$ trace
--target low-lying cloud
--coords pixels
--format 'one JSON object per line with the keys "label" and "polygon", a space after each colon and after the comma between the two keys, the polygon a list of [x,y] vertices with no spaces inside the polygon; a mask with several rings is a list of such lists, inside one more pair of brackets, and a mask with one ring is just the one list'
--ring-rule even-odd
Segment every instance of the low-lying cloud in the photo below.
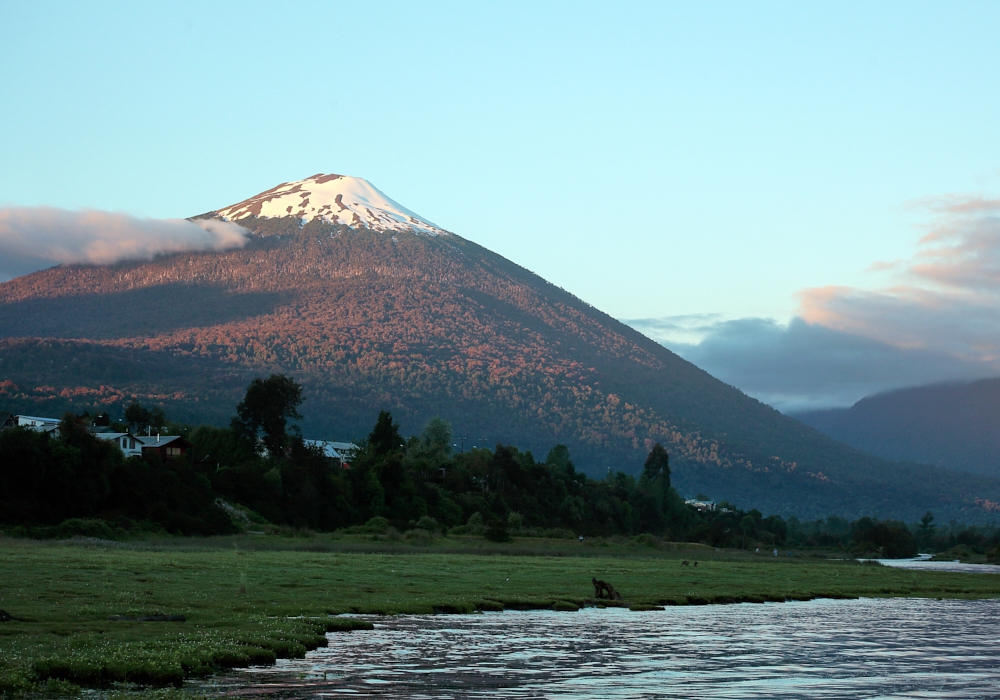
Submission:
{"label": "low-lying cloud", "polygon": [[91,210],[69,210],[47,207],[13,207],[0,209],[0,281],[61,264],[109,264],[124,260],[147,260],[163,254],[191,251],[222,250],[241,247],[246,243],[248,231],[233,223],[216,220],[152,219],[135,217],[125,214]]}
{"label": "low-lying cloud", "polygon": [[[1000,375],[1000,363],[969,361],[948,353],[924,349],[908,349],[794,318],[786,326],[770,319],[752,318],[723,321],[707,320],[696,329],[692,328],[691,317],[631,320],[627,323],[723,381],[766,403],[786,412],[850,405],[867,395],[902,387],[945,381],[960,381]],[[700,342],[678,341],[678,328],[683,333],[700,332]]]}
{"label": "low-lying cloud", "polygon": [[955,196],[922,200],[914,204],[932,214],[918,251],[911,259],[872,265],[873,269],[890,274],[890,285],[872,290],[840,286],[808,288],[799,292],[800,307],[796,317],[786,325],[767,319],[724,320],[710,315],[630,320],[626,322],[726,382],[784,411],[850,405],[866,395],[901,387],[1000,376],[1000,199]]}

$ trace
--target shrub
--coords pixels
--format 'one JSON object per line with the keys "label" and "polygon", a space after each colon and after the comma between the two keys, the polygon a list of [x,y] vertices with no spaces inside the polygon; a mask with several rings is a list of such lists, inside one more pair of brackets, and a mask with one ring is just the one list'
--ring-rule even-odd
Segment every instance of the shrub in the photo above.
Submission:
{"label": "shrub", "polygon": [[511,540],[508,530],[506,520],[498,518],[490,521],[489,525],[486,530],[485,535],[486,539],[496,542],[506,542]]}
{"label": "shrub", "polygon": [[52,534],[56,537],[68,538],[73,537],[89,537],[109,540],[113,539],[115,535],[107,522],[97,519],[79,519],[75,518],[66,520],[52,530]]}
{"label": "shrub", "polygon": [[388,519],[380,516],[376,516],[369,519],[364,525],[347,528],[347,533],[358,534],[386,534],[390,528],[390,523]]}
{"label": "shrub", "polygon": [[456,527],[451,530],[451,533],[460,535],[463,534],[482,534],[484,529],[484,524],[482,515],[478,512],[474,512],[469,518],[466,524]]}
{"label": "shrub", "polygon": [[522,515],[518,512],[512,510],[507,517],[507,525],[510,530],[516,532],[522,530],[524,520]]}
{"label": "shrub", "polygon": [[437,531],[439,527],[437,521],[433,518],[429,516],[423,516],[417,521],[415,526],[417,529],[426,530],[432,532]]}

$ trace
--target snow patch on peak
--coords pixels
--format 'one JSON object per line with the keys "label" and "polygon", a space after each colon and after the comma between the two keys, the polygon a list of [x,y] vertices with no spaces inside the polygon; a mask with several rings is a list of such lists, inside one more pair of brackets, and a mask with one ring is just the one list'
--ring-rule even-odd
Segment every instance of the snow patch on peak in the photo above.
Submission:
{"label": "snow patch on peak", "polygon": [[220,217],[227,220],[237,220],[250,216],[273,218],[292,216],[307,222],[315,219],[356,228],[363,227],[380,231],[410,231],[432,235],[447,234],[444,230],[392,200],[364,179],[334,174],[318,174],[303,180],[282,184],[241,202],[216,211]]}

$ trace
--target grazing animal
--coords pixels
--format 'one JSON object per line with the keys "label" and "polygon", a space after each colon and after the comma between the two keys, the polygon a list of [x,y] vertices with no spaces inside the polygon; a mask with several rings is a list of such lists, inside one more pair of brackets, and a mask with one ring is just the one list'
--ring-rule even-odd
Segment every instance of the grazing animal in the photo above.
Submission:
{"label": "grazing animal", "polygon": [[693,564],[694,567],[697,567],[698,566],[698,562],[696,560]]}
{"label": "grazing animal", "polygon": [[686,560],[683,560],[681,563],[682,566],[688,566],[689,564],[690,563]]}
{"label": "grazing animal", "polygon": [[612,585],[602,580],[597,580],[596,578],[592,578],[592,582],[595,590],[595,598],[600,599],[605,598],[611,600],[621,600],[621,595],[614,589]]}

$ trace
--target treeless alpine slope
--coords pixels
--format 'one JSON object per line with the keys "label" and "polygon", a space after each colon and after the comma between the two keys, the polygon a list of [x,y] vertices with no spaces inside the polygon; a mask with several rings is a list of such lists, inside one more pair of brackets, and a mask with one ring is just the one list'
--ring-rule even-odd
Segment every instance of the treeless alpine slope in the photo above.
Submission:
{"label": "treeless alpine slope", "polygon": [[362,179],[337,176],[317,176],[278,187],[207,216],[233,218],[253,233],[245,248],[222,252],[179,253],[148,261],[99,266],[59,266],[0,284],[0,409],[48,415],[68,408],[118,411],[130,400],[162,405],[175,419],[226,423],[250,378],[284,371],[304,384],[303,431],[308,438],[355,439],[369,431],[379,409],[389,409],[408,433],[436,414],[448,419],[467,444],[511,443],[542,456],[556,442],[568,445],[578,467],[598,477],[611,470],[638,471],[649,448],[658,440],[670,450],[675,483],[682,493],[706,492],[711,497],[801,518],[868,515],[916,519],[926,510],[968,521],[988,520],[1000,500],[1000,480],[918,465],[890,463],[845,446],[737,391],[633,330],[519,266],[402,208]]}

